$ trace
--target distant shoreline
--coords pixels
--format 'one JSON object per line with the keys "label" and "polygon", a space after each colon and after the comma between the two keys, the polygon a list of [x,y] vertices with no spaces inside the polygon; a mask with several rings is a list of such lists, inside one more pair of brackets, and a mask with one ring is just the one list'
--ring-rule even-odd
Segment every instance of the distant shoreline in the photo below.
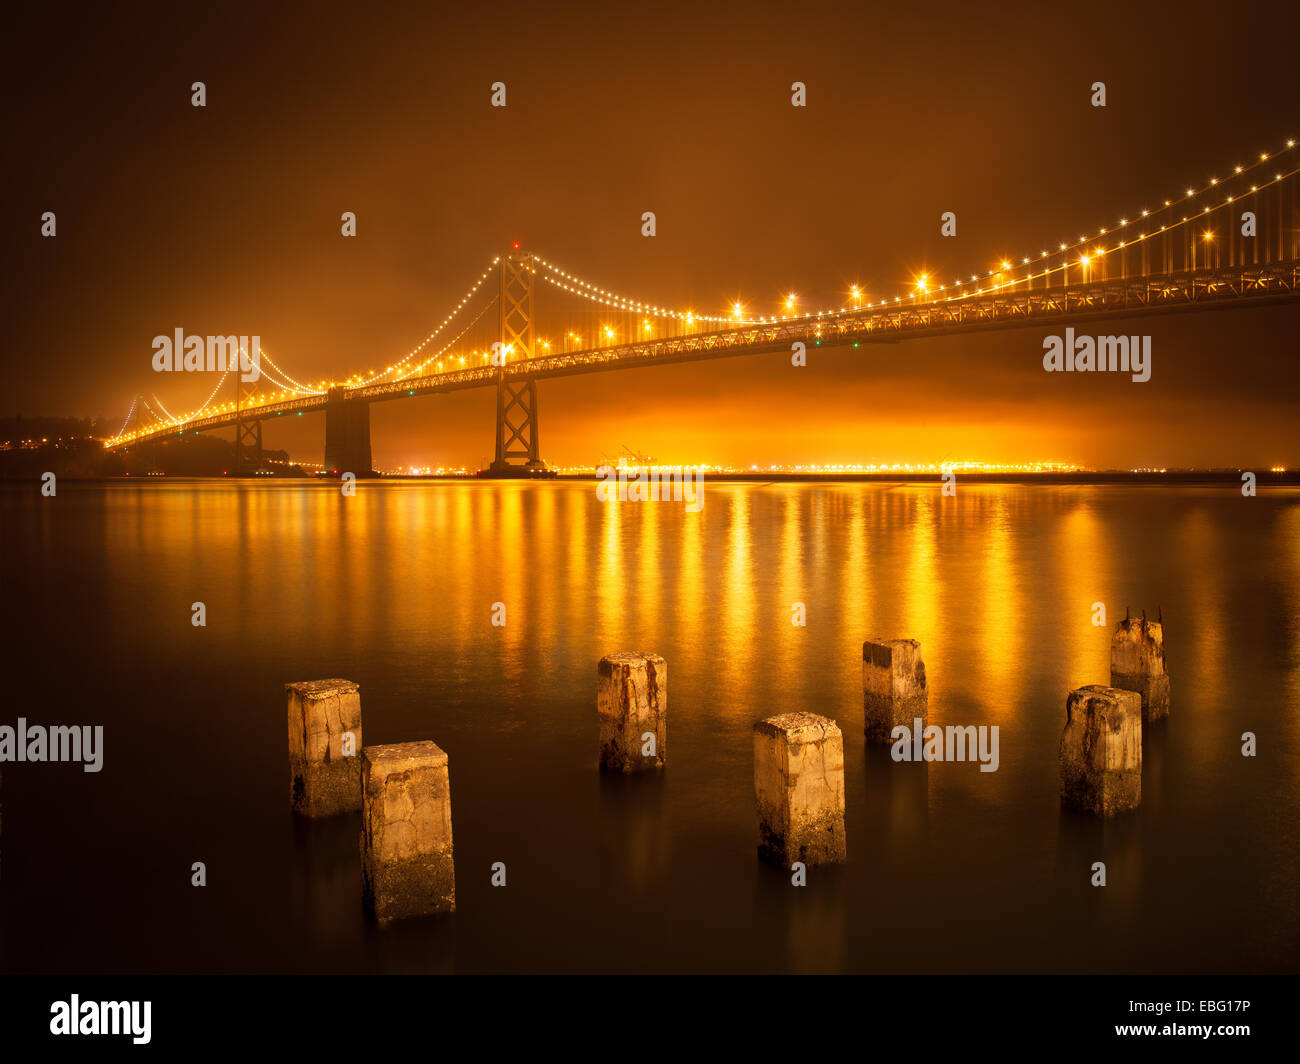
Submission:
{"label": "distant shoreline", "polygon": [[[1175,486],[1241,484],[1244,470],[1171,470],[1166,472],[1136,473],[1117,471],[1030,473],[955,472],[956,483],[970,484]],[[744,473],[705,473],[702,480],[715,483],[819,483],[942,484],[941,473],[847,473],[841,474],[748,472]],[[160,483],[180,481],[335,481],[339,478],[310,474],[298,475],[250,476],[162,475],[85,477],[60,476],[60,483]],[[545,477],[495,478],[475,475],[439,474],[416,475],[395,474],[364,478],[364,482],[386,481],[397,482],[432,481],[465,482],[598,482],[596,474],[563,473]],[[1280,472],[1255,470],[1257,487],[1300,486],[1300,469]],[[3,477],[0,483],[17,483],[30,479],[25,477]]]}

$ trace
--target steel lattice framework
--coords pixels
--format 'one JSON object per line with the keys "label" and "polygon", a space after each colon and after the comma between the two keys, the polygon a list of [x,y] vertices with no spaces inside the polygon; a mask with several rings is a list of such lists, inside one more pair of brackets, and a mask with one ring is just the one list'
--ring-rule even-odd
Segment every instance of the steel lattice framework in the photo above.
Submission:
{"label": "steel lattice framework", "polygon": [[509,366],[532,362],[535,352],[535,331],[534,296],[536,273],[532,255],[512,255],[503,257],[499,265],[499,341],[494,353],[497,384],[496,447],[492,471],[501,475],[520,468],[526,471],[539,471],[545,468],[539,454],[536,380],[532,377],[521,379],[506,372]]}

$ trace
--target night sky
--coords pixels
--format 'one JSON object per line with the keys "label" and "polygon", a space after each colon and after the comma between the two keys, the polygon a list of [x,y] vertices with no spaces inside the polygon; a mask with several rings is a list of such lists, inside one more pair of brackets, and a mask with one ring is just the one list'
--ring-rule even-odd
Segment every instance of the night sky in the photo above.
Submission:
{"label": "night sky", "polygon": [[[21,4],[6,20],[5,313],[2,414],[99,416],[117,428],[135,393],[155,391],[174,412],[200,403],[213,378],[152,373],[150,340],[158,333],[257,333],[280,364],[303,381],[389,364],[421,342],[491,259],[515,241],[606,287],[665,305],[721,309],[738,296],[771,314],[789,290],[816,306],[840,305],[850,284],[890,293],[921,269],[954,278],[1076,238],[1298,137],[1295,4],[1094,4],[464,5],[401,14],[309,4],[287,12],[203,4],[114,11]],[[1150,318],[1095,330],[1152,334],[1153,378],[1043,373],[1042,328],[814,353],[803,370],[776,354],[541,382],[541,454],[553,464],[593,462],[625,445],[662,460],[721,463],[1061,461],[1096,467],[1300,465],[1300,436],[1292,415],[1300,305]],[[375,465],[476,464],[492,450],[495,393],[485,389],[371,408]],[[267,425],[265,444],[320,460],[323,417]],[[957,212],[958,237],[939,237],[941,212]],[[339,235],[342,211],[357,212],[358,237]],[[58,237],[41,237],[40,214],[57,212]],[[508,107],[490,107],[492,82],[507,83]],[[793,81],[807,83],[808,107],[790,106]],[[191,107],[191,82],[207,83],[207,107]],[[1092,82],[1106,82],[1108,107],[1090,106]],[[645,210],[657,214],[656,237],[640,235]]]}

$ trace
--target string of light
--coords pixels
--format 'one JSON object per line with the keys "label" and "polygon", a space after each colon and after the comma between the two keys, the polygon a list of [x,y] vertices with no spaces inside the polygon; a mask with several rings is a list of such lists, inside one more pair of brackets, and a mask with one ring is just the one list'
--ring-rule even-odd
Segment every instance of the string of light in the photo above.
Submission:
{"label": "string of light", "polygon": [[299,386],[295,387],[290,383],[293,379],[276,365],[264,351],[260,353],[265,359],[284,379],[279,378],[264,366],[260,367],[260,373],[273,383],[281,387],[284,391],[298,395],[319,395],[326,394],[321,390],[303,386],[298,381]]}
{"label": "string of light", "polygon": [[[494,296],[484,307],[475,318],[466,325],[457,336],[452,339],[439,351],[418,365],[413,372],[406,377],[399,379],[398,383],[413,379],[418,376],[421,370],[435,362],[447,351],[463,338],[466,333],[475,326],[488,311],[499,302],[499,297]],[[464,360],[462,355],[460,360]]]}
{"label": "string of light", "polygon": [[690,324],[697,321],[718,324],[754,324],[753,320],[735,317],[722,317],[697,314],[692,311],[676,311],[617,294],[579,278],[534,253],[533,259],[554,277],[544,273],[539,276],[554,286],[594,302],[599,302],[612,308],[661,318],[682,320]]}
{"label": "string of light", "polygon": [[290,391],[294,391],[298,394],[318,395],[323,393],[320,389],[315,389],[298,381],[285,371],[275,362],[264,348],[259,348],[260,356],[274,368],[284,380],[278,381]]}
{"label": "string of light", "polygon": [[215,385],[207,398],[201,406],[195,411],[179,421],[175,422],[176,425],[182,425],[197,418],[208,406],[216,395],[228,376],[230,371],[226,370],[222,374]]}
{"label": "string of light", "polygon": [[135,412],[140,396],[134,396],[128,413],[118,433],[108,441],[110,444],[115,443],[122,437]]}
{"label": "string of light", "polygon": [[165,406],[155,393],[151,393],[151,395],[157,405],[169,421],[174,422],[175,418]]}
{"label": "string of light", "polygon": [[357,386],[363,387],[392,374],[422,351],[456,316],[471,299],[487,279],[500,261],[499,255],[474,283],[466,294],[443,320],[434,331],[430,334],[406,356],[383,371],[359,382]]}
{"label": "string of light", "polygon": [[[1285,146],[1271,153],[1262,152],[1259,157],[1246,166],[1236,165],[1229,176],[1221,181],[1217,177],[1198,187],[1188,187],[1181,198],[1165,201],[1162,207],[1135,212],[1136,218],[1122,216],[1117,224],[1099,229],[1097,238],[1082,237],[1073,243],[1061,242],[1056,251],[1040,251],[1039,261],[1047,260],[1048,268],[1036,273],[1031,269],[1027,275],[988,286],[991,291],[1050,276],[1054,272],[1067,270],[1080,261],[1074,255],[1103,236],[1112,235],[1116,229],[1127,229],[1131,222],[1167,211],[1174,211],[1223,183],[1243,176],[1295,147],[1295,139],[1287,139]],[[1250,187],[1249,192],[1227,197],[1224,201],[1216,205],[1204,207],[1197,215],[1190,215],[1127,241],[1122,240],[1112,248],[1094,247],[1094,255],[1106,255],[1134,245],[1160,234],[1174,231],[1204,215],[1293,176],[1299,171],[1293,169],[1288,173],[1275,172],[1273,179]],[[932,301],[939,299],[937,292],[947,290],[947,286],[941,285],[936,288],[922,289],[922,294],[932,295]],[[969,283],[978,283],[978,275],[972,275],[970,282],[955,280],[953,287],[960,288]],[[1002,270],[1013,270],[1014,257],[1001,262]],[[958,299],[983,294],[982,287],[979,291],[958,293]],[[1021,256],[1021,267],[1034,261],[1030,256]],[[996,277],[1000,271],[989,270],[985,277]],[[1050,264],[1059,256],[1064,260],[1054,266]]]}

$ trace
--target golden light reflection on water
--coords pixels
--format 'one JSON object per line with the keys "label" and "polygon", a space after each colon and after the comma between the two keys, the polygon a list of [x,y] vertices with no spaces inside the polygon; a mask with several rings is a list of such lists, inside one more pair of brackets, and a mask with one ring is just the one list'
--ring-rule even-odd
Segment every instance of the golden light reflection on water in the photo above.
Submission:
{"label": "golden light reflection on water", "polygon": [[521,548],[529,533],[522,518],[526,485],[509,484],[499,493],[499,519],[491,524],[483,541],[492,545],[499,568],[499,597],[493,596],[492,603],[500,602],[505,608],[505,626],[489,630],[499,635],[506,650],[504,661],[507,676],[516,688],[523,679],[523,666],[520,651],[528,632],[536,623],[530,612],[526,571],[530,561],[529,555]]}
{"label": "golden light reflection on water", "polygon": [[[723,651],[719,665],[726,684],[743,700],[750,696],[755,679],[754,640],[758,619],[755,615],[756,587],[764,572],[756,568],[752,553],[752,533],[750,521],[751,496],[749,490],[729,485],[724,491],[711,494],[710,503],[721,495],[726,510],[727,538],[724,559],[723,607],[720,622]],[[771,571],[772,560],[766,560],[767,572]]]}
{"label": "golden light reflection on water", "polygon": [[[977,487],[946,500],[936,486],[709,484],[699,514],[670,503],[599,503],[590,484],[366,484],[350,499],[332,485],[170,484],[108,492],[100,551],[106,570],[130,593],[155,584],[174,588],[181,615],[198,599],[223,623],[213,626],[213,639],[238,640],[228,617],[258,618],[272,592],[281,630],[326,644],[365,645],[375,637],[422,652],[451,644],[466,659],[489,641],[515,684],[521,681],[529,641],[546,648],[582,644],[592,660],[631,641],[681,647],[712,670],[730,695],[718,712],[749,720],[772,688],[798,692],[823,653],[835,654],[834,685],[842,700],[825,711],[852,722],[860,712],[858,646],[870,636],[919,638],[929,661],[946,663],[938,704],[959,688],[993,722],[1008,723],[1020,711],[1032,666],[1060,678],[1039,711],[1057,714],[1067,689],[1108,680],[1108,636],[1130,595],[1150,609],[1163,595],[1174,657],[1183,669],[1172,677],[1176,704],[1194,697],[1214,707],[1230,697],[1223,665],[1232,649],[1234,533],[1214,495],[1166,494],[1176,509],[1150,516],[1150,497],[1113,489]],[[1300,694],[1300,503],[1279,508],[1265,530],[1271,553],[1253,563],[1271,568],[1286,616],[1285,688],[1293,711]],[[1300,776],[1294,711],[1285,719],[1289,776]],[[1228,742],[1228,720],[1211,715],[1199,732],[1207,743]],[[1158,584],[1150,568],[1167,554],[1177,581]],[[799,600],[809,611],[809,630],[791,626],[791,604]],[[508,607],[504,629],[490,626],[492,603]],[[187,637],[184,625],[164,628],[161,639],[180,643]],[[1106,627],[1090,624],[1098,600],[1108,607]],[[1139,561],[1132,551],[1144,541],[1156,545]]]}
{"label": "golden light reflection on water", "polygon": [[528,496],[535,505],[535,527],[523,529],[523,536],[553,545],[546,564],[529,566],[529,572],[535,582],[535,596],[532,604],[531,619],[533,623],[532,635],[548,647],[556,642],[559,612],[546,605],[556,600],[557,590],[563,567],[564,547],[568,540],[568,530],[559,526],[557,522],[558,497],[554,484],[546,484]]}
{"label": "golden light reflection on water", "polygon": [[[451,502],[437,509],[440,519],[432,530],[417,525],[416,535],[434,533],[418,555],[426,560],[414,586],[425,589],[431,612],[439,607],[436,598],[439,572],[449,572],[449,604],[455,626],[455,638],[459,652],[463,654],[472,629],[475,598],[471,591],[472,569],[463,557],[444,567],[444,560],[437,545],[443,536],[451,538],[457,529],[468,530],[470,535],[476,534],[472,496],[467,492],[456,493]],[[426,491],[418,491],[426,498],[434,494]],[[473,545],[468,545],[472,557]]]}
{"label": "golden light reflection on water", "polygon": [[623,552],[622,525],[626,507],[615,498],[599,504],[600,536],[600,552],[596,562],[597,606],[598,631],[608,640],[622,642],[625,630],[623,622],[626,582]]}
{"label": "golden light reflection on water", "polygon": [[[1225,637],[1221,620],[1228,616],[1222,582],[1222,550],[1213,521],[1205,508],[1199,508],[1187,513],[1177,528],[1174,545],[1182,557],[1181,568],[1196,577],[1187,581],[1186,592],[1191,611],[1175,628],[1193,640],[1195,653],[1190,656],[1190,676],[1171,678],[1171,705],[1180,685],[1191,682],[1212,702],[1220,702],[1225,696],[1223,684]],[[1217,721],[1216,730],[1222,727],[1222,716],[1208,720],[1206,724]]]}
{"label": "golden light reflection on water", "polygon": [[789,613],[787,629],[783,630],[782,644],[789,645],[800,632],[807,630],[796,627],[794,623],[793,604],[802,602],[806,611],[810,606],[806,592],[804,569],[804,540],[802,516],[803,497],[796,491],[785,490],[781,495],[781,530],[778,567],[779,583],[777,612],[783,609]]}
{"label": "golden light reflection on water", "polygon": [[936,570],[936,493],[933,489],[912,488],[903,495],[911,524],[911,533],[907,544],[901,595],[908,633],[886,636],[886,638],[915,638],[921,641],[923,655],[926,647],[932,647],[937,633],[940,575]]}
{"label": "golden light reflection on water", "polygon": [[703,638],[707,621],[704,613],[708,592],[705,574],[707,561],[705,557],[706,513],[712,513],[707,507],[696,513],[684,512],[681,518],[682,545],[679,558],[680,578],[678,582],[677,594],[680,607],[674,614],[683,636],[693,644],[699,644]]}
{"label": "golden light reflection on water", "polygon": [[[578,493],[563,492],[563,499],[565,548],[563,556],[565,560],[566,598],[573,603],[583,602],[591,579],[591,557],[588,539],[588,526],[590,510],[586,498]],[[586,611],[582,610],[580,615],[585,619]]]}
{"label": "golden light reflection on water", "polygon": [[[984,697],[990,723],[1004,724],[1018,712],[1019,677],[1025,667],[1028,634],[1025,619],[1029,614],[1023,599],[1028,592],[1017,570],[1011,512],[1006,495],[998,494],[991,499],[982,494],[978,514],[984,530],[982,558],[984,574],[979,631],[981,636],[976,673],[979,690]],[[962,530],[967,535],[977,531],[968,523]]]}
{"label": "golden light reflection on water", "polygon": [[[116,684],[119,757],[162,725],[206,750],[215,714],[259,714],[266,742],[227,744],[229,768],[266,781],[265,808],[283,812],[282,681],[337,674],[362,682],[371,742],[430,736],[449,748],[464,839],[535,830],[574,878],[558,887],[607,922],[624,898],[661,900],[684,866],[744,887],[753,854],[752,721],[799,708],[836,717],[845,733],[850,862],[843,909],[788,911],[788,877],[773,881],[772,909],[791,913],[789,948],[813,966],[837,966],[836,946],[863,926],[861,898],[876,890],[934,901],[956,875],[985,911],[1033,910],[1042,889],[1099,908],[1085,871],[1100,846],[1109,850],[1116,899],[1141,908],[1126,936],[1145,948],[1095,957],[1141,967],[1152,945],[1175,959],[1280,967],[1295,947],[1296,816],[1300,776],[1300,492],[1243,499],[1237,490],[963,486],[954,500],[934,485],[707,484],[700,514],[673,503],[600,503],[591,484],[361,483],[350,499],[330,483],[60,487],[57,506],[25,503],[5,528],[38,563],[11,577],[47,631],[85,602],[103,627],[77,653],[86,676],[112,688],[122,664],[151,654],[160,689],[138,697],[133,676]],[[1075,832],[1058,807],[1057,749],[1067,689],[1108,679],[1108,638],[1128,599],[1136,610],[1164,605],[1173,688],[1173,713],[1162,729],[1164,779],[1149,777],[1135,831]],[[902,766],[861,742],[860,644],[869,636],[920,638],[933,671],[931,712],[940,723],[1000,723],[1002,768],[985,776],[973,765]],[[594,662],[634,643],[666,656],[672,676],[671,771],[644,787],[595,787]],[[187,686],[219,695],[203,714],[176,714],[172,692]],[[1187,853],[1231,853],[1197,872],[1197,891],[1177,890]],[[876,925],[844,957],[852,965],[881,947]],[[1237,736],[1249,726],[1261,737],[1259,759],[1241,759]],[[1251,922],[1246,935],[1207,918],[1217,909]],[[189,626],[189,604],[208,602],[208,629]],[[809,629],[790,626],[790,602],[808,603]],[[507,603],[507,627],[490,626],[492,602]],[[1169,907],[1181,922],[1166,938],[1155,937]],[[581,892],[605,874],[611,901]],[[1091,625],[1094,601],[1108,607],[1106,627]],[[30,647],[56,662],[67,648]],[[1205,931],[1189,946],[1184,926]],[[499,785],[508,761],[514,788]]]}
{"label": "golden light reflection on water", "polygon": [[[1113,585],[1109,555],[1116,541],[1101,522],[1090,500],[1078,499],[1058,522],[1054,545],[1056,578],[1059,589],[1059,617],[1053,628],[1054,640],[1061,649],[1065,682],[1059,698],[1062,708],[1068,691],[1088,684],[1109,683],[1109,638],[1104,633],[1111,630],[1119,618],[1111,616],[1119,607],[1107,593]],[[1107,628],[1100,629],[1091,625],[1095,602],[1103,602],[1107,610]]]}
{"label": "golden light reflection on water", "polygon": [[[861,490],[848,495],[849,518],[847,524],[846,561],[841,596],[841,615],[848,630],[848,641],[856,646],[869,637],[867,633],[874,629],[874,612],[872,608],[870,555],[868,549],[868,533],[866,517],[867,494]],[[874,494],[870,497],[874,500],[878,497]]]}
{"label": "golden light reflection on water", "polygon": [[659,613],[662,585],[665,579],[659,531],[660,516],[664,509],[661,504],[649,503],[640,505],[631,513],[634,520],[639,519],[635,549],[638,566],[636,593],[638,613],[630,619],[639,642],[653,641],[658,635],[654,625]]}

